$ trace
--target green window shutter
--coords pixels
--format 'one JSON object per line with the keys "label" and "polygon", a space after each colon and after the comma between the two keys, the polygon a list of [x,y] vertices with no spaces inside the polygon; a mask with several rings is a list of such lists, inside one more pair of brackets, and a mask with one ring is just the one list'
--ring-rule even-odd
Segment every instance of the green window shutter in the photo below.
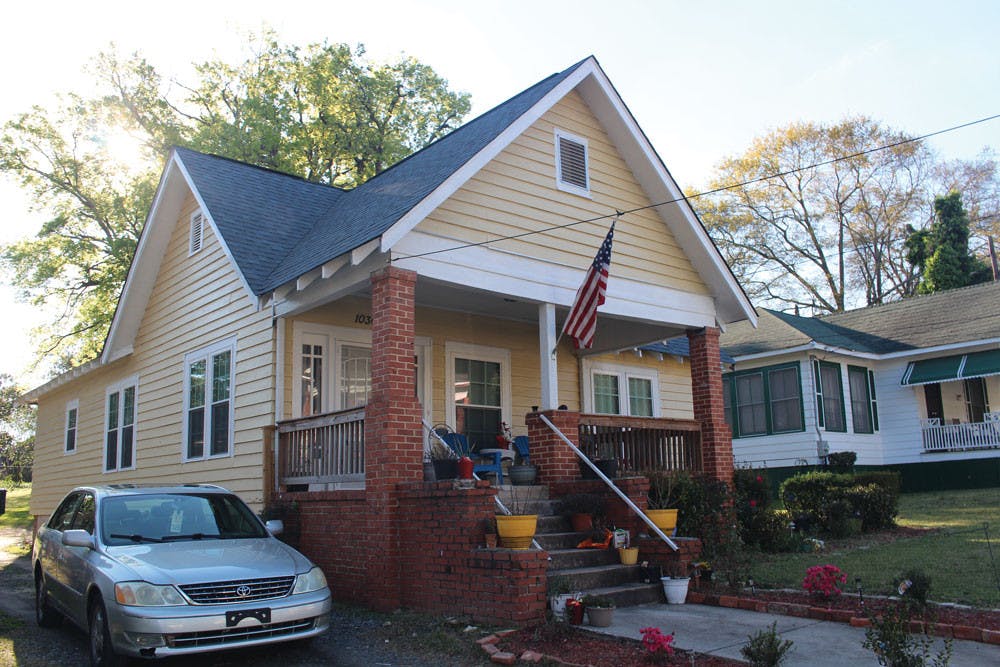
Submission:
{"label": "green window shutter", "polygon": [[816,360],[812,360],[813,368],[814,390],[816,398],[817,421],[819,427],[825,427],[823,394],[822,385],[822,378],[820,372],[820,363]]}

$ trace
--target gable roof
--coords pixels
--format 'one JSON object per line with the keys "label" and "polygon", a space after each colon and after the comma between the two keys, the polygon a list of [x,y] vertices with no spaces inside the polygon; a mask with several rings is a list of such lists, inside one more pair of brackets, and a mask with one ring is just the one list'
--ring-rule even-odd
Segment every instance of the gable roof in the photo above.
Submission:
{"label": "gable roof", "polygon": [[735,357],[775,353],[814,344],[870,356],[893,355],[934,348],[944,348],[993,340],[1000,338],[1000,282],[991,282],[932,294],[910,297],[896,302],[816,317],[803,317],[762,308],[757,331],[742,323],[735,324],[722,337],[721,343],[728,353]]}

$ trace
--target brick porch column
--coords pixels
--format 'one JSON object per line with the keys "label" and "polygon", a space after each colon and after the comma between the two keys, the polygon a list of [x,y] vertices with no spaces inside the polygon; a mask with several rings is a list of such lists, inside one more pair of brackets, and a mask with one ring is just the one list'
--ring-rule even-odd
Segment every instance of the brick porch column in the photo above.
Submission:
{"label": "brick porch column", "polygon": [[718,328],[705,328],[698,331],[689,331],[687,335],[690,349],[691,377],[694,411],[694,419],[701,424],[703,471],[712,478],[732,484],[734,465],[731,431],[725,420],[722,386],[719,332]]}
{"label": "brick porch column", "polygon": [[422,480],[422,459],[423,443],[420,407],[416,397],[414,355],[414,293],[417,273],[389,266],[371,274],[372,295],[371,362],[372,391],[365,412],[365,453],[366,541],[370,546],[365,570],[367,577],[365,593],[374,609],[391,610],[401,606],[400,581],[402,562],[397,525],[399,502],[397,485],[401,482]]}
{"label": "brick porch column", "polygon": [[542,422],[539,416],[544,415],[573,443],[579,447],[579,433],[580,413],[566,410],[548,410],[531,414],[526,415],[530,448],[530,460],[538,469],[538,483],[546,484],[580,478],[580,471],[577,457],[561,438]]}

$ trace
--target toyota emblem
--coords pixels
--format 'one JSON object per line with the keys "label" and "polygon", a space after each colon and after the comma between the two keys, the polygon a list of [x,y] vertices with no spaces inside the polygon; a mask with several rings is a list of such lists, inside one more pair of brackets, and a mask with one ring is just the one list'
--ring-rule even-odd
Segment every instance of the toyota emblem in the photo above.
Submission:
{"label": "toyota emblem", "polygon": [[243,598],[247,597],[251,594],[251,590],[250,586],[246,585],[241,585],[236,589],[236,593],[239,597]]}

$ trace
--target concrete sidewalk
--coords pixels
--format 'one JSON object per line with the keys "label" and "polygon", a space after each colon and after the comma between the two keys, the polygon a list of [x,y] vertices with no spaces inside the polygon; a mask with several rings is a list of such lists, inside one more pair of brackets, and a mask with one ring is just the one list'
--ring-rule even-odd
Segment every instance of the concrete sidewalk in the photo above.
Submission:
{"label": "concrete sidewalk", "polygon": [[[675,605],[649,604],[615,610],[613,625],[607,628],[586,627],[591,631],[641,640],[640,628],[656,626],[665,634],[674,633],[674,646],[681,649],[741,660],[740,648],[747,643],[748,637],[776,622],[782,638],[794,641],[786,666],[839,667],[846,665],[877,665],[874,653],[862,647],[866,631],[846,624],[784,616],[721,607],[691,604]],[[1000,646],[970,641],[954,640],[951,665],[955,667],[980,667],[986,665],[1000,665]],[[934,652],[943,647],[943,640],[935,639]]]}

